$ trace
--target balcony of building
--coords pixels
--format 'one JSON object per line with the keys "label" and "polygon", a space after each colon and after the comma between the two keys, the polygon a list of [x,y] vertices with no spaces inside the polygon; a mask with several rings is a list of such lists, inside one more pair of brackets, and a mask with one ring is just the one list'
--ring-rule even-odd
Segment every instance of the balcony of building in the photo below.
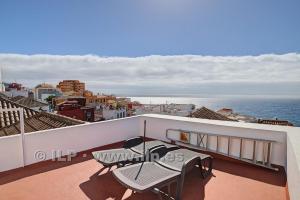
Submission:
{"label": "balcony of building", "polygon": [[[31,133],[27,133],[22,137],[18,135],[0,137],[0,197],[6,199],[133,199],[158,199],[158,195],[151,192],[141,193],[136,193],[124,187],[113,177],[112,172],[115,168],[106,169],[92,157],[91,151],[120,147],[125,139],[143,135],[143,122],[147,120],[146,138],[170,142],[170,135],[166,134],[168,130],[183,130],[210,136],[210,144],[207,149],[193,144],[194,136],[190,137],[190,143],[176,143],[179,145],[210,154],[214,157],[212,174],[208,178],[202,179],[196,168],[186,175],[183,190],[182,199],[296,199],[300,199],[300,174],[299,169],[300,157],[300,128],[243,123],[237,122],[196,119],[159,115],[144,115],[134,117],[68,127]],[[272,141],[272,145],[268,146],[270,153],[266,162],[254,162],[250,160],[253,153],[253,141],[266,142]],[[268,151],[264,148],[258,148],[255,153],[258,161],[264,158],[259,158],[260,152]],[[229,149],[228,138],[232,138],[230,152],[225,152]],[[176,184],[172,184],[171,193],[175,193]],[[239,138],[245,138],[241,149],[240,143]],[[242,152],[241,157],[236,155]],[[163,199],[168,198],[162,195]],[[218,139],[213,141],[213,137]]]}

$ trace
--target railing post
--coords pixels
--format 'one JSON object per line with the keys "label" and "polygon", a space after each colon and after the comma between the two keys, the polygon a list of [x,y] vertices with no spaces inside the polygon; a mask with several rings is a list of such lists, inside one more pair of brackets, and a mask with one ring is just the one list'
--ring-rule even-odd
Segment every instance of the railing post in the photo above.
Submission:
{"label": "railing post", "polygon": [[20,136],[21,143],[22,163],[23,167],[24,167],[26,163],[25,156],[25,145],[24,141],[25,139],[24,132],[25,134],[24,119],[24,113],[23,108],[19,108],[20,120],[20,133],[21,131]]}
{"label": "railing post", "polygon": [[217,142],[216,151],[218,154],[219,150],[219,136],[217,134],[216,138],[217,136]]}
{"label": "railing post", "polygon": [[206,135],[206,150],[208,150],[209,146],[209,137],[207,133]]}
{"label": "railing post", "polygon": [[241,137],[240,140],[240,153],[239,158],[242,159],[243,143],[243,139]]}
{"label": "railing post", "polygon": [[230,149],[231,141],[231,137],[229,135],[228,140],[228,144],[227,151],[227,155],[230,156]]}
{"label": "railing post", "polygon": [[255,162],[256,164],[256,140],[253,140],[253,160],[252,158],[254,164]]}
{"label": "railing post", "polygon": [[271,157],[272,143],[270,142],[268,142],[268,149],[267,154],[268,152],[267,157],[267,165],[269,166],[271,163]]}

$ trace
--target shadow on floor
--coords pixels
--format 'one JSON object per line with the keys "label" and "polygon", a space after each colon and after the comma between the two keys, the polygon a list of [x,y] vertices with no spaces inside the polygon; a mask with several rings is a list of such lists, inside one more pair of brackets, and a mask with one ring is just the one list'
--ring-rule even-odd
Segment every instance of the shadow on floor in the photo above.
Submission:
{"label": "shadow on floor", "polygon": [[247,178],[274,185],[286,187],[286,174],[284,168],[282,167],[279,168],[279,171],[275,171],[273,170],[255,166],[246,163],[230,162],[227,160],[218,159],[214,159],[213,168],[213,169],[238,176]]}
{"label": "shadow on floor", "polygon": [[[26,166],[23,168],[19,168],[4,172],[0,172],[0,185],[6,184],[17,180],[35,175],[64,167],[65,167],[87,161],[93,159],[93,157],[91,153],[94,151],[102,150],[112,148],[118,148],[121,146],[122,142],[119,142],[115,143],[99,147],[78,153],[76,157],[72,158],[71,161],[55,161],[49,160]],[[66,156],[65,156],[61,158],[66,158]]]}
{"label": "shadow on floor", "polygon": [[6,184],[17,180],[35,175],[64,167],[87,161],[88,160],[92,159],[91,155],[87,155],[89,156],[83,157],[79,156],[72,159],[72,161],[46,161],[39,163],[27,166],[6,172],[2,173],[0,173],[0,185]]}
{"label": "shadow on floor", "polygon": [[[89,199],[94,200],[112,199],[119,200],[123,199],[134,200],[141,200],[139,199],[148,200],[159,199],[159,195],[155,194],[152,192],[138,193],[134,193],[130,190],[127,189],[118,182],[116,180],[113,176],[111,171],[106,168],[102,168],[91,176],[88,181],[82,183],[79,186],[81,189]],[[205,197],[205,186],[213,176],[211,175],[204,179],[203,180],[197,168],[194,168],[191,172],[187,174],[183,190],[183,194],[182,199],[187,199],[203,200]],[[176,189],[176,184],[174,183],[171,187],[171,195],[175,197]],[[162,199],[171,199],[166,196],[162,194]],[[161,189],[165,192],[168,190],[165,188]]]}

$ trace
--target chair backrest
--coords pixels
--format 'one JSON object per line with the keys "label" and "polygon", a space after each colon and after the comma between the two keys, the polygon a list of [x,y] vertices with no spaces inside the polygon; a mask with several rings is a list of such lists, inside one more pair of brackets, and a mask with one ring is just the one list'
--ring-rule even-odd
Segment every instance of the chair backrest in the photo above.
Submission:
{"label": "chair backrest", "polygon": [[125,140],[125,142],[123,146],[123,148],[131,148],[136,146],[144,142],[143,138],[141,137],[133,137],[135,138],[131,138],[127,140]]}
{"label": "chair backrest", "polygon": [[153,161],[158,160],[164,156],[168,153],[168,148],[166,146],[162,145],[155,147],[149,150],[148,162],[149,161]]}

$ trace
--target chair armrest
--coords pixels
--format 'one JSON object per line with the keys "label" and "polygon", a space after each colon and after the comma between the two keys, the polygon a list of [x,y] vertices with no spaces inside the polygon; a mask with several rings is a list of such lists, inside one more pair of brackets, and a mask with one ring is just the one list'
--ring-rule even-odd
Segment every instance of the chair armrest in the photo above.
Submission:
{"label": "chair armrest", "polygon": [[186,172],[190,167],[194,167],[195,164],[199,164],[200,161],[201,163],[201,158],[199,156],[195,156],[190,159],[185,161],[185,163],[183,164],[181,172],[183,172],[180,174],[184,176]]}
{"label": "chair armrest", "polygon": [[185,161],[185,163],[183,164],[180,176],[177,181],[177,187],[176,196],[176,200],[178,199],[182,199],[181,198],[184,182],[184,180],[186,172],[189,168],[193,166],[197,163],[201,162],[201,158],[199,156],[195,156],[190,159]]}

